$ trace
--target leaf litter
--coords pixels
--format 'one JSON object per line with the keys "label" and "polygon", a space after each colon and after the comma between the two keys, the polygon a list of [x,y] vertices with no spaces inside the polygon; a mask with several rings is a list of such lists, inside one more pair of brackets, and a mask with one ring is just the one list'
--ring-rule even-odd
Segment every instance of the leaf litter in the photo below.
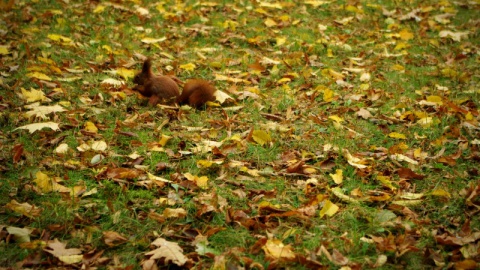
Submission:
{"label": "leaf litter", "polygon": [[[3,25],[0,32],[5,41],[0,46],[0,87],[5,90],[0,98],[0,134],[3,218],[0,223],[0,236],[7,254],[0,265],[10,267],[91,267],[159,269],[174,265],[181,268],[334,268],[351,269],[391,267],[398,264],[406,267],[472,269],[479,268],[480,186],[476,164],[479,159],[478,64],[478,21],[473,18],[480,8],[478,2],[424,1],[412,8],[392,1],[355,1],[247,2],[229,3],[217,2],[185,3],[181,2],[49,3],[7,1],[1,5]],[[215,101],[204,110],[166,105],[150,108],[131,87],[134,74],[147,55],[153,58],[158,72],[184,79],[200,77],[212,80],[218,89]]]}

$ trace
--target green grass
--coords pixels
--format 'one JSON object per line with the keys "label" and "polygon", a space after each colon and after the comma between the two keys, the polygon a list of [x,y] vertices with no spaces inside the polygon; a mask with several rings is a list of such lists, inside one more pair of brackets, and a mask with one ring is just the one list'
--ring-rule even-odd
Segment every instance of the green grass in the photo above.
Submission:
{"label": "green grass", "polygon": [[[467,219],[474,233],[480,226],[477,211],[464,190],[478,185],[478,109],[479,103],[478,38],[475,21],[479,13],[479,4],[429,1],[335,1],[316,7],[299,1],[271,2],[282,8],[270,7],[263,2],[124,1],[113,4],[107,2],[17,1],[2,14],[1,34],[8,52],[0,54],[0,255],[0,267],[23,267],[63,267],[56,256],[21,243],[9,231],[12,227],[32,229],[30,240],[44,244],[56,238],[70,248],[79,248],[84,255],[94,250],[109,260],[102,264],[95,260],[90,266],[104,268],[132,266],[138,270],[154,240],[160,237],[178,244],[190,261],[185,267],[210,268],[272,266],[294,269],[309,269],[299,258],[312,258],[331,269],[342,267],[320,252],[322,246],[331,253],[335,249],[348,259],[350,267],[372,268],[381,253],[389,258],[379,270],[399,266],[406,269],[434,268],[434,261],[423,256],[428,252],[440,253],[445,262],[454,264],[466,260],[459,247],[445,246],[435,240],[434,232],[458,235]],[[138,54],[153,57],[155,73],[172,73],[182,80],[201,78],[213,81],[216,88],[232,96],[234,101],[217,108],[202,110],[152,108],[132,90],[132,78],[123,78],[110,72],[124,68],[137,72],[142,66]],[[29,103],[21,96],[22,88],[41,90],[51,100],[40,102],[45,106],[62,105],[67,111],[47,115],[45,119],[23,117]],[[84,189],[88,196],[43,191],[35,182],[37,172],[42,172],[66,187]],[[260,245],[262,238],[279,239],[298,256],[296,260],[270,259],[266,246]],[[152,182],[144,172],[131,179],[123,175],[106,176],[105,170],[140,168],[148,173],[173,181],[164,185]],[[14,129],[29,124],[50,121],[60,124],[60,131],[45,129],[32,133]],[[42,210],[40,215],[30,217],[9,206],[13,201],[30,204]],[[124,244],[109,247],[102,236],[105,231],[115,231],[128,239]],[[191,150],[207,141],[222,142],[218,155]],[[393,203],[409,193],[424,194],[419,203],[403,207]],[[319,213],[327,199],[340,208],[333,216],[320,217]],[[459,41],[438,37],[441,30],[470,33]],[[272,140],[263,145],[255,142],[251,130],[267,131]],[[406,166],[425,179],[401,179],[396,171]],[[83,144],[91,145],[95,141],[106,141],[108,149],[80,151],[78,147]],[[174,218],[162,217],[166,208],[184,209],[187,216]],[[184,176],[188,174],[208,177],[207,188],[200,187]],[[202,254],[193,243],[203,236],[207,237],[209,254]],[[349,163],[345,151],[367,163],[368,167],[361,169]],[[362,68],[372,76],[370,82],[360,81],[361,74],[345,71],[354,68]],[[421,105],[429,96],[440,96],[444,103],[440,106]],[[411,237],[416,251],[404,252],[402,236]],[[361,202],[357,204],[349,203],[333,191],[335,187]],[[126,81],[124,86],[117,87],[100,84],[106,78]],[[162,135],[172,136],[160,152],[151,148],[162,139]],[[418,164],[391,159],[395,152],[416,160]],[[422,9],[416,14],[421,20],[399,18],[412,11],[414,6]],[[49,81],[27,77],[35,70],[53,78]],[[342,169],[344,183],[336,184],[329,176]],[[69,146],[69,153],[60,156],[54,150],[63,142]],[[429,127],[418,124],[422,113],[434,120]],[[363,119],[355,113],[362,108],[371,111],[373,118]],[[376,178],[380,175],[387,177],[397,189],[393,190]],[[219,162],[207,168],[198,167],[198,160]],[[99,128],[97,134],[86,132],[87,121]],[[323,100],[326,87],[335,93],[333,100]],[[159,43],[144,43],[143,38],[167,38]],[[14,145],[23,146],[23,153],[15,160]],[[411,40],[397,35],[403,30],[413,33]],[[94,166],[91,159],[100,153],[105,158]],[[449,196],[430,195],[433,190],[447,191]],[[55,40],[55,34],[71,39],[71,43]],[[265,70],[259,73],[251,66],[260,62]],[[195,63],[195,70],[184,70],[181,65]],[[44,265],[28,264],[36,255]],[[404,134],[406,139],[391,138],[392,132]],[[218,75],[246,81],[217,80]],[[245,92],[250,87],[258,88],[257,96]],[[383,221],[381,215],[395,214],[395,218]],[[147,9],[149,16],[139,15],[139,7]],[[450,11],[453,15],[443,23],[441,17]],[[344,76],[342,85],[331,72]],[[304,165],[294,170],[291,166],[302,160]],[[130,158],[133,153],[139,154],[143,162]],[[335,124],[332,115],[342,119],[340,125]],[[158,163],[166,163],[166,169],[157,170]],[[378,243],[393,237],[393,244]],[[231,106],[244,106],[238,110],[227,110]],[[276,25],[267,27],[268,20],[276,21]],[[417,149],[427,157],[417,157]],[[471,199],[478,205],[478,196]]]}

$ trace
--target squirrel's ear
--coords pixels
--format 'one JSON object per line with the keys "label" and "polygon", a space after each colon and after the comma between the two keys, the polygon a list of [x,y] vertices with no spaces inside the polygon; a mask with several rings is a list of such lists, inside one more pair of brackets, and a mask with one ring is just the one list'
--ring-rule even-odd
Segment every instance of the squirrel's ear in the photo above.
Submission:
{"label": "squirrel's ear", "polygon": [[152,63],[151,65],[151,58],[147,58],[144,62],[142,68],[142,73],[148,73],[150,71]]}

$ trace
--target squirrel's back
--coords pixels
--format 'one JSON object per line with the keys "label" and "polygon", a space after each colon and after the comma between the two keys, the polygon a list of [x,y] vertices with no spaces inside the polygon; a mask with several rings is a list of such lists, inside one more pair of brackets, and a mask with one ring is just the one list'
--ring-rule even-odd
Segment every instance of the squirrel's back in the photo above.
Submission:
{"label": "squirrel's back", "polygon": [[199,108],[203,106],[206,102],[211,101],[215,101],[215,97],[214,94],[216,90],[214,86],[207,81],[199,79],[191,79],[186,82],[183,88],[183,92],[181,94],[177,99],[177,103],[182,104],[188,104],[192,107]]}

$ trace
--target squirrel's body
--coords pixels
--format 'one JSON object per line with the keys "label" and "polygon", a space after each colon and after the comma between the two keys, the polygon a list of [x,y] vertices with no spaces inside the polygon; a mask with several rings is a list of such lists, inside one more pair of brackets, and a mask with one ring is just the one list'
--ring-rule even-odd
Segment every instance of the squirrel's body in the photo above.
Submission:
{"label": "squirrel's body", "polygon": [[214,94],[216,90],[215,87],[204,80],[198,79],[192,79],[186,82],[180,95],[178,86],[173,77],[167,76],[155,76],[151,70],[151,60],[148,59],[144,61],[141,72],[135,75],[133,82],[137,84],[133,89],[137,91],[145,97],[150,97],[149,104],[154,106],[161,100],[174,100],[179,104],[187,104],[192,107],[199,108],[203,106],[208,101],[214,101],[215,99]]}
{"label": "squirrel's body", "polygon": [[192,107],[199,108],[203,106],[207,101],[215,101],[215,97],[214,94],[216,90],[209,82],[204,80],[198,79],[191,79],[186,82],[184,86],[181,95],[177,99],[177,104],[187,104]]}

